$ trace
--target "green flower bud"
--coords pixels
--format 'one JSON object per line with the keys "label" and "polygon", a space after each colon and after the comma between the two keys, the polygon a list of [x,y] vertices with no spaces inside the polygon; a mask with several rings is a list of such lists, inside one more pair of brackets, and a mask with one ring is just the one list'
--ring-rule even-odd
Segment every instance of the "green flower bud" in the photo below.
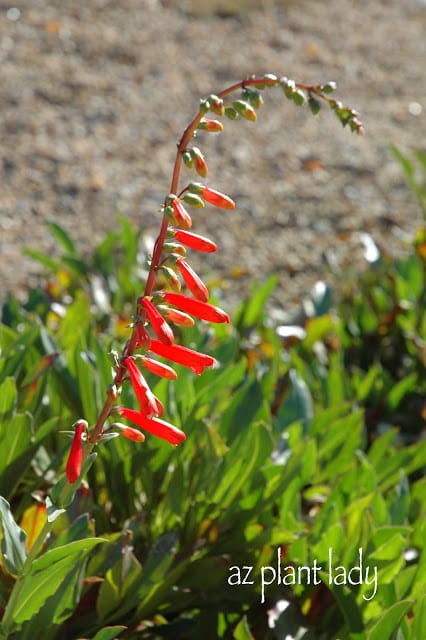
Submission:
{"label": "green flower bud", "polygon": [[183,195],[182,200],[183,198],[184,202],[196,208],[202,208],[206,205],[205,204],[202,198],[195,194],[195,193],[188,192]]}
{"label": "green flower bud", "polygon": [[224,110],[224,114],[230,119],[232,120],[236,120],[237,119],[239,114],[233,106],[226,106]]}
{"label": "green flower bud", "polygon": [[185,151],[182,155],[182,158],[184,163],[187,168],[192,168],[194,163],[194,160],[192,155],[189,151]]}
{"label": "green flower bud", "polygon": [[306,101],[306,97],[305,93],[301,90],[296,88],[293,92],[292,97],[293,100],[297,106],[302,106],[304,105]]}
{"label": "green flower bud", "polygon": [[250,104],[243,100],[234,101],[232,106],[241,116],[250,121],[255,121],[257,117],[254,109]]}
{"label": "green flower bud", "polygon": [[311,96],[310,96],[308,100],[308,105],[313,115],[317,115],[319,113],[321,106],[320,102],[316,99]]}
{"label": "green flower bud", "polygon": [[204,114],[208,112],[210,110],[211,106],[209,99],[201,99],[200,102],[200,112]]}
{"label": "green flower bud", "polygon": [[336,89],[336,83],[333,81],[327,83],[326,84],[321,86],[321,91],[326,94],[330,94],[334,92]]}

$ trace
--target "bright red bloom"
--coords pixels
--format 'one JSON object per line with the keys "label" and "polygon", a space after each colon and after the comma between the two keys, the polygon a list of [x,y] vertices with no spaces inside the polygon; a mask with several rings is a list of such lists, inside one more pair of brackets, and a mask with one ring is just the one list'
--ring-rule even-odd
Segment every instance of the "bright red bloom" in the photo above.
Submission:
{"label": "bright red bloom", "polygon": [[87,428],[87,421],[82,420],[75,423],[75,431],[66,466],[66,475],[69,482],[71,484],[75,483],[80,476],[81,472],[83,457],[83,446],[82,439],[83,433]]}
{"label": "bright red bloom", "polygon": [[129,373],[132,385],[139,403],[141,411],[147,416],[156,415],[162,415],[164,410],[162,403],[155,396],[150,389],[132,357],[128,357],[123,360],[124,367],[126,367]]}
{"label": "bright red bloom", "polygon": [[200,278],[188,263],[182,258],[178,258],[176,262],[181,274],[184,281],[186,285],[196,299],[206,303],[209,297],[209,293],[207,288]]}
{"label": "bright red bloom", "polygon": [[172,361],[187,367],[192,370],[195,374],[199,375],[203,372],[205,368],[210,367],[216,364],[216,360],[212,357],[180,345],[167,346],[160,342],[152,339],[150,350],[154,353]]}
{"label": "bright red bloom", "polygon": [[124,407],[116,407],[116,411],[123,417],[133,422],[141,428],[156,436],[165,440],[174,445],[177,445],[186,439],[186,434],[167,422],[156,418],[148,418],[138,411]]}
{"label": "bright red bloom", "polygon": [[197,234],[179,229],[173,230],[173,232],[176,239],[183,244],[193,249],[204,252],[209,253],[217,251],[217,245],[209,239]]}
{"label": "bright red bloom", "polygon": [[143,356],[141,360],[142,364],[146,369],[155,374],[166,379],[174,380],[177,379],[177,375],[175,371],[169,366],[165,364],[161,363],[146,356]]}
{"label": "bright red bloom", "polygon": [[139,298],[139,303],[142,305],[146,312],[149,320],[159,340],[166,344],[171,345],[174,341],[173,331],[164,318],[150,299],[146,297]]}
{"label": "bright red bloom", "polygon": [[174,214],[175,220],[176,218],[177,223],[185,229],[190,229],[192,225],[192,220],[189,214],[186,210],[179,198],[174,196],[171,203],[173,208]]}
{"label": "bright red bloom", "polygon": [[141,442],[145,441],[145,435],[140,431],[131,427],[123,426],[116,424],[115,427],[119,429],[122,436],[129,440],[136,442]]}
{"label": "bright red bloom", "polygon": [[183,311],[187,312],[201,319],[217,323],[230,323],[230,318],[223,310],[208,303],[191,298],[184,295],[171,292],[163,292],[162,295],[166,301],[174,305]]}

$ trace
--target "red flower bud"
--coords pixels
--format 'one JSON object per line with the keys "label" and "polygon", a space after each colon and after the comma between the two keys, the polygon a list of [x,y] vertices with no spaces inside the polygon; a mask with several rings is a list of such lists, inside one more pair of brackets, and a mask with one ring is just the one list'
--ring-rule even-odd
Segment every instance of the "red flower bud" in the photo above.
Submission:
{"label": "red flower bud", "polygon": [[194,161],[194,167],[197,172],[201,177],[205,178],[208,173],[208,167],[203,155],[200,150],[196,147],[191,149],[191,153],[193,157]]}
{"label": "red flower bud", "polygon": [[148,418],[139,412],[135,410],[124,407],[116,407],[116,409],[121,416],[126,418],[133,422],[141,428],[156,436],[165,440],[174,445],[177,445],[186,439],[185,433],[165,421],[155,418]]}
{"label": "red flower bud", "polygon": [[87,423],[85,420],[81,420],[75,423],[75,431],[66,466],[66,475],[69,482],[71,484],[75,483],[80,476],[81,472],[83,457],[83,447],[82,438],[83,434],[87,429]]}
{"label": "red flower bud", "polygon": [[188,327],[194,326],[195,322],[193,318],[189,315],[179,310],[164,306],[165,307],[161,306],[162,312],[164,308],[164,314],[168,321],[172,322],[177,325]]}
{"label": "red flower bud", "polygon": [[182,229],[177,229],[173,231],[173,232],[176,239],[183,244],[195,250],[207,253],[215,252],[217,249],[217,245],[209,239],[191,232],[180,230]]}
{"label": "red flower bud", "polygon": [[192,225],[192,220],[179,198],[171,196],[172,200],[171,203],[174,213],[174,217],[178,225],[179,225],[185,229],[190,229]]}
{"label": "red flower bud", "polygon": [[170,292],[163,292],[162,295],[166,301],[174,305],[183,311],[187,312],[201,319],[217,323],[230,323],[230,318],[223,310],[208,303],[191,298],[184,295]]}
{"label": "red flower bud", "polygon": [[145,435],[140,431],[131,427],[123,425],[115,424],[114,426],[119,429],[121,435],[127,439],[136,442],[141,442],[145,441]]}
{"label": "red flower bud", "polygon": [[186,261],[179,257],[176,261],[177,264],[183,279],[186,285],[196,299],[207,303],[209,297],[209,293],[207,288],[200,278]]}
{"label": "red flower bud", "polygon": [[163,411],[164,411],[162,403],[157,399],[150,389],[140,371],[134,361],[131,357],[128,357],[123,360],[123,364],[128,370],[134,391],[139,403],[141,411],[148,416],[155,415],[162,415]]}
{"label": "red flower bud", "polygon": [[223,128],[223,124],[219,121],[214,119],[206,118],[202,118],[199,124],[199,129],[214,133],[222,132],[224,127]]}
{"label": "red flower bud", "polygon": [[202,198],[210,204],[219,208],[230,210],[235,209],[235,202],[231,198],[224,194],[215,190],[200,184],[196,183],[191,183],[189,186],[189,195],[194,194]]}
{"label": "red flower bud", "polygon": [[224,194],[204,186],[201,195],[204,200],[210,204],[219,208],[230,210],[235,209],[235,202],[230,198]]}
{"label": "red flower bud", "polygon": [[150,350],[154,353],[172,361],[187,367],[192,370],[195,374],[199,375],[203,372],[205,368],[210,367],[216,364],[216,360],[210,356],[179,345],[167,346],[160,342],[152,339]]}
{"label": "red flower bud", "polygon": [[177,379],[177,375],[175,371],[169,366],[165,364],[161,363],[146,356],[143,356],[141,360],[142,366],[151,372],[158,376],[168,379],[173,380]]}
{"label": "red flower bud", "polygon": [[173,344],[174,340],[174,336],[172,330],[156,307],[149,298],[143,297],[139,299],[140,305],[144,308],[148,316],[150,322],[159,340],[160,340],[166,344]]}

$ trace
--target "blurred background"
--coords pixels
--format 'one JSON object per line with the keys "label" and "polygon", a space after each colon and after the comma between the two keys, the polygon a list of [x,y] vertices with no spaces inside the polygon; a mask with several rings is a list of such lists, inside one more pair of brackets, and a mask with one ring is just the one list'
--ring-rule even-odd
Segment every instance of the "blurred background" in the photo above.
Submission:
{"label": "blurred background", "polygon": [[421,224],[421,212],[388,145],[393,144],[409,155],[413,147],[426,151],[426,5],[420,0],[179,0],[92,0],[85,2],[28,0],[0,3],[0,174],[0,269],[2,296],[8,290],[24,295],[27,286],[36,282],[40,267],[22,252],[24,246],[55,253],[55,242],[45,223],[54,219],[88,252],[116,222],[119,211],[154,238],[159,226],[158,209],[169,189],[176,144],[198,104],[199,99],[251,74],[276,73],[307,83],[338,82],[336,96],[360,112],[368,135],[361,138],[344,129],[325,108],[317,117],[287,101],[280,90],[267,92],[256,125],[245,121],[225,122],[225,133],[198,139],[210,167],[208,184],[237,199],[237,212],[217,212],[210,208],[194,214],[194,231],[211,236],[221,247],[202,270],[223,276],[224,296],[240,300],[249,282],[276,272],[280,277],[276,297],[282,306],[296,305],[333,259],[356,265],[360,249],[359,232],[368,232],[382,248],[400,251],[404,240]]}

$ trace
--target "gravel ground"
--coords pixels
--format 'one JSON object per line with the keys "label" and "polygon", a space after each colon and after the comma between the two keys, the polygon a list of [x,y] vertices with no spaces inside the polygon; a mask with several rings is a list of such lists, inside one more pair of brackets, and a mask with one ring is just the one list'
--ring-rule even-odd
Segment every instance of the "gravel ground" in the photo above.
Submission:
{"label": "gravel ground", "polygon": [[86,3],[64,0],[24,0],[16,3],[0,1],[1,108],[0,269],[3,296],[8,289],[21,294],[37,280],[38,266],[21,252],[24,245],[54,253],[54,244],[45,223],[54,218],[88,251],[116,223],[119,211],[153,236],[158,228],[158,207],[168,192],[176,143],[201,98],[253,73],[270,72],[313,83],[336,80],[338,97],[360,111],[368,134],[361,138],[342,128],[330,112],[321,112],[316,118],[287,102],[279,90],[268,92],[256,125],[243,121],[225,123],[225,133],[198,140],[210,163],[209,184],[237,199],[237,212],[202,211],[194,215],[194,230],[217,239],[221,250],[209,258],[202,272],[245,275],[224,281],[225,297],[240,299],[248,283],[276,271],[281,279],[275,299],[283,308],[297,303],[314,282],[325,275],[324,255],[331,253],[357,265],[358,231],[368,232],[383,246],[394,249],[421,224],[421,214],[388,147],[391,142],[407,153],[414,146],[426,149],[426,3],[422,0],[270,0],[258,1],[180,0],[90,0]]}

